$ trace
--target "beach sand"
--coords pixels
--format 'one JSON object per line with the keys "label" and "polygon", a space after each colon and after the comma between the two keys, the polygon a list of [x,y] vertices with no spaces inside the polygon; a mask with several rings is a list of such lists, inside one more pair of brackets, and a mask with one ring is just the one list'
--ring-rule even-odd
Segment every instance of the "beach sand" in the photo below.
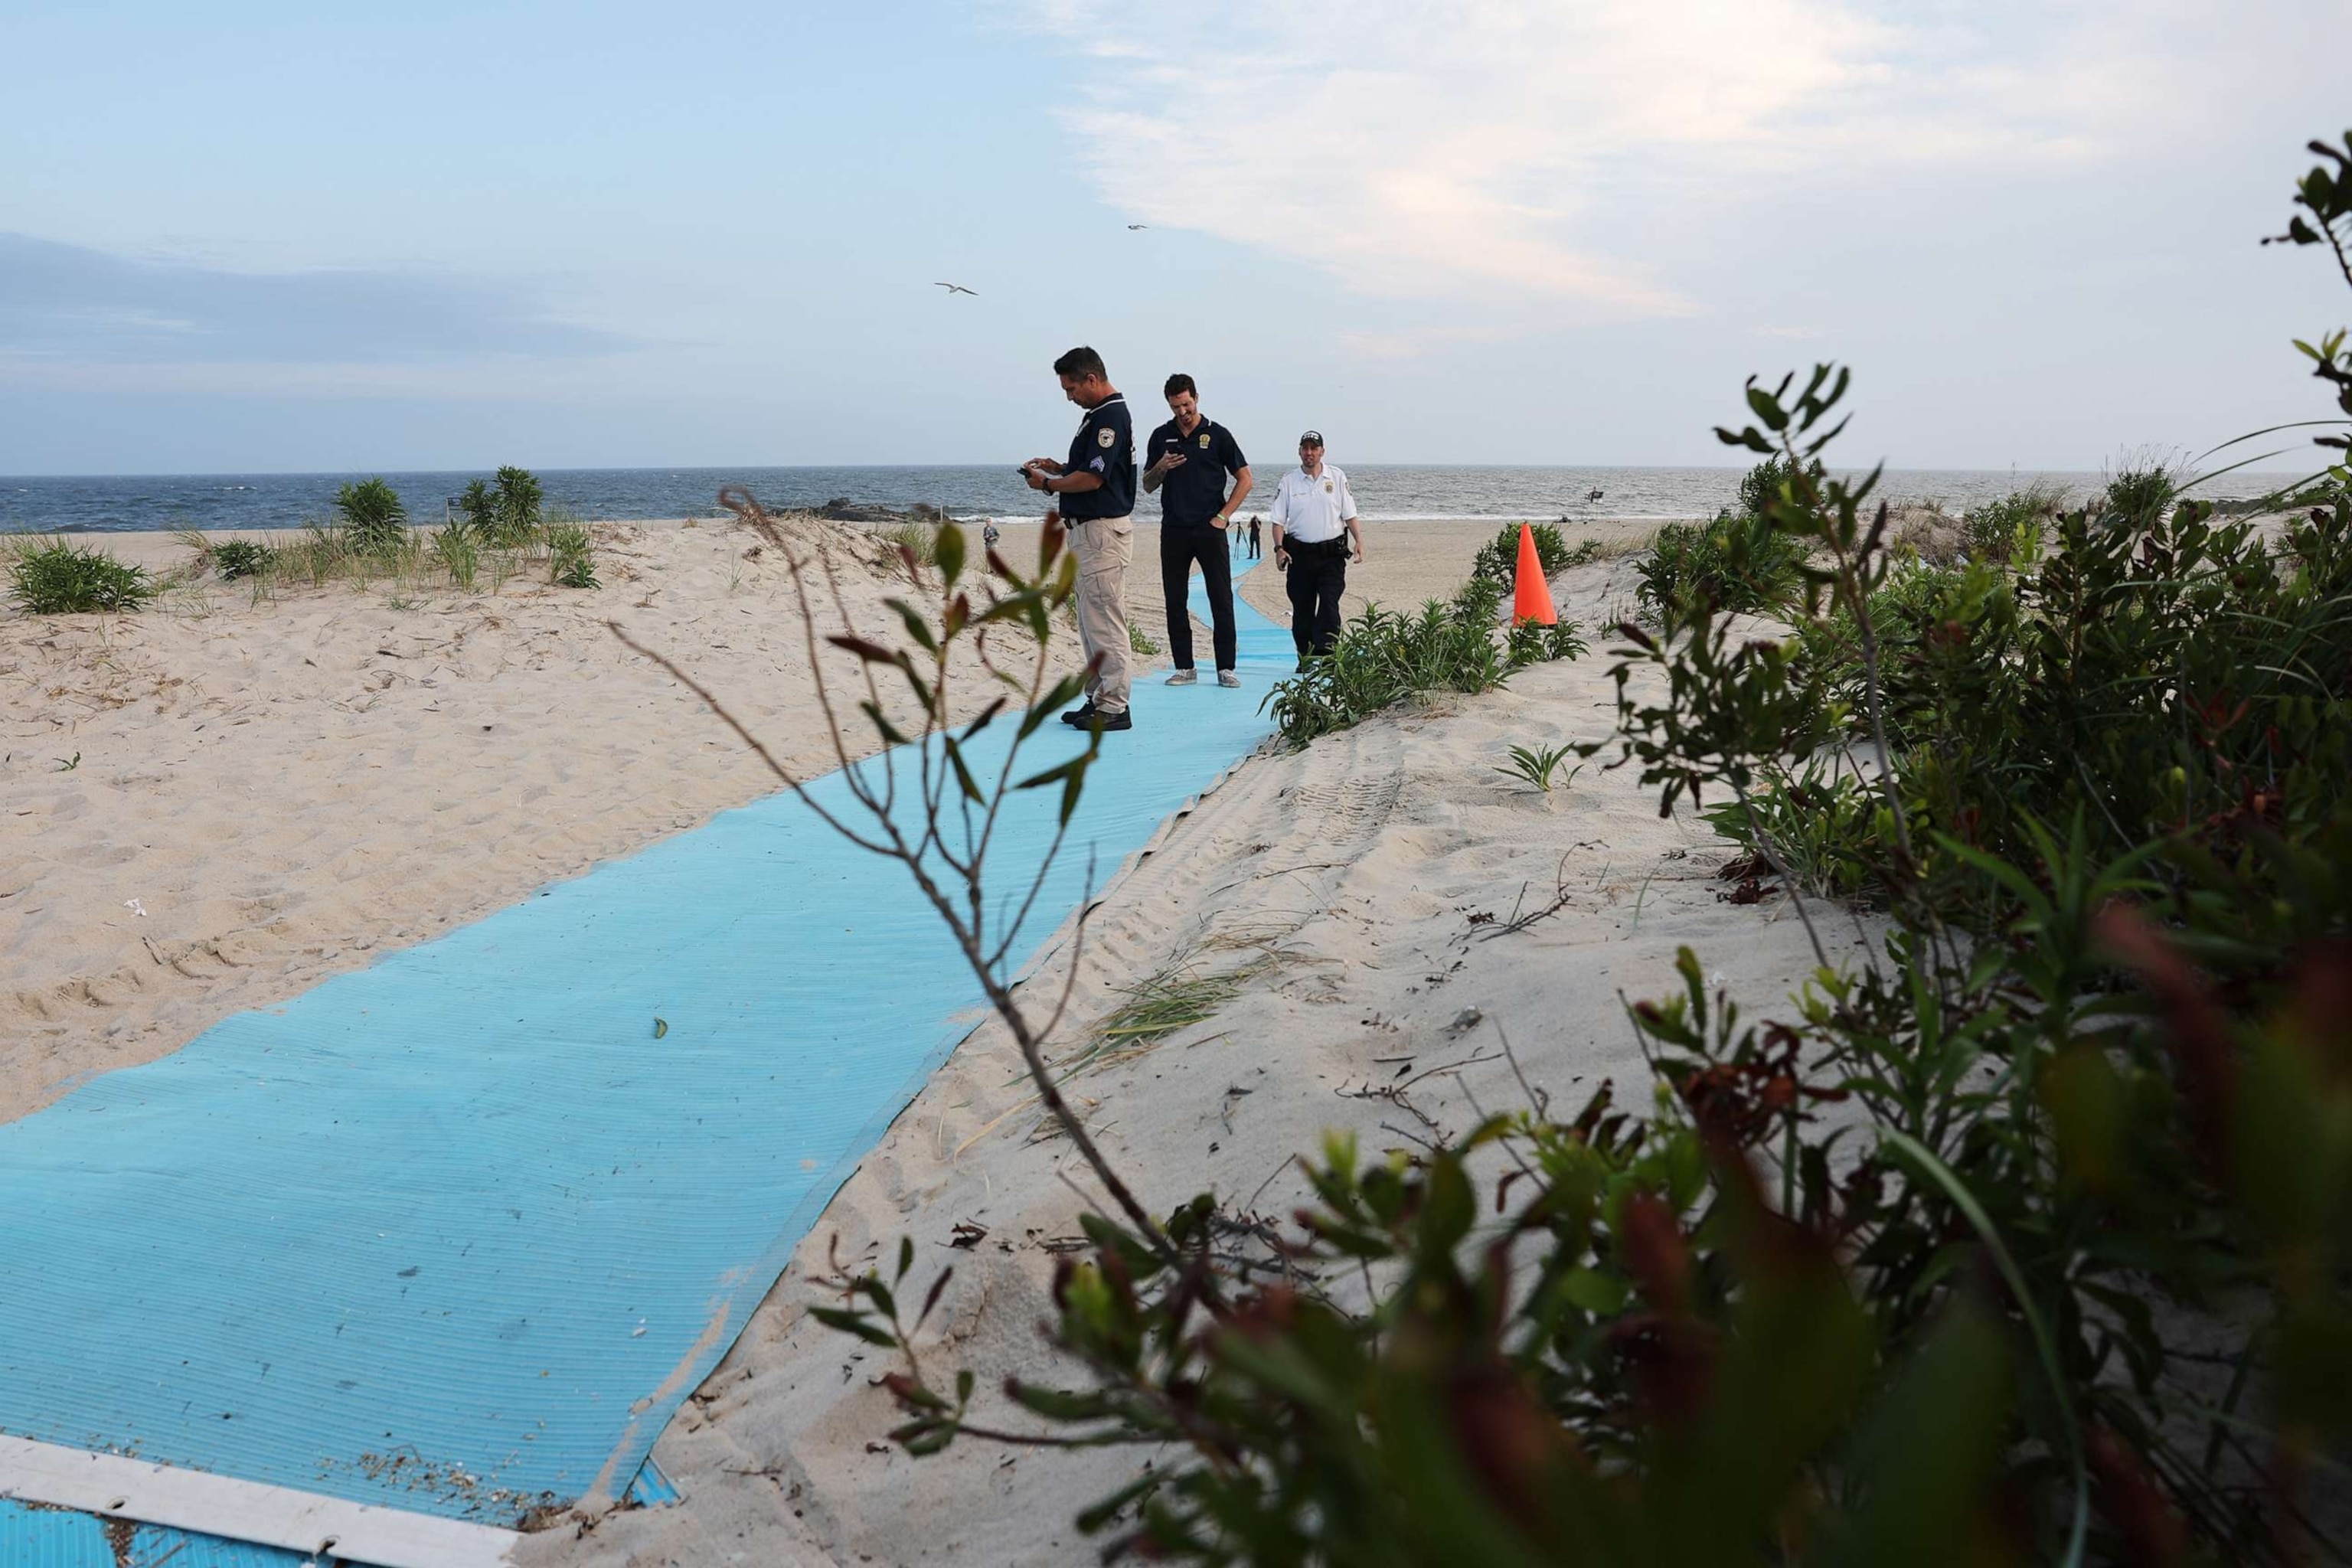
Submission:
{"label": "beach sand", "polygon": [[[1368,1152],[1465,1132],[1486,1110],[1525,1102],[1501,1044],[1506,1033],[1529,1083],[1570,1114],[1606,1079],[1636,1109],[1651,1091],[1623,1003],[1675,992],[1676,948],[1695,947],[1714,983],[1750,1005],[1780,1003],[1813,967],[1804,933],[1779,900],[1745,908],[1722,900],[1729,847],[1687,814],[1661,820],[1654,792],[1595,764],[1548,796],[1496,772],[1510,746],[1599,738],[1614,711],[1604,652],[1524,671],[1505,690],[1381,716],[1297,753],[1270,748],[1242,763],[1105,892],[1076,945],[1066,940],[1023,989],[1045,1008],[1076,964],[1074,1006],[1052,1050],[1068,1058],[1137,984],[1169,970],[1243,975],[1233,1002],[1149,1048],[1110,1053],[1066,1085],[1106,1153],[1155,1213],[1202,1191],[1279,1224],[1307,1194],[1293,1155],[1315,1152],[1327,1128],[1355,1131]],[[882,1440],[899,1415],[876,1381],[895,1361],[811,1320],[835,1255],[853,1272],[893,1258],[901,1236],[914,1238],[918,1261],[902,1295],[920,1295],[942,1268],[957,1271],[922,1342],[935,1377],[966,1365],[980,1378],[975,1419],[1036,1429],[995,1392],[1006,1375],[1066,1383],[1041,1332],[1055,1257],[1074,1245],[1083,1205],[1105,1203],[1087,1169],[1034,1106],[1009,1035],[992,1021],[966,1040],[835,1198],[731,1353],[680,1412],[654,1455],[688,1500],[681,1506],[565,1520],[523,1544],[520,1563],[621,1568],[677,1563],[1076,1563],[1095,1556],[1070,1521],[1080,1509],[1138,1475],[1152,1449],[1049,1452],[968,1440],[935,1458],[911,1459]],[[1371,565],[1350,575],[1368,596],[1409,603],[1453,588],[1486,531],[1429,529],[1375,540]],[[1555,580],[1560,611],[1593,630],[1633,597],[1626,563],[1602,562]],[[1498,926],[1558,900],[1558,913],[1507,935]]]}
{"label": "beach sand", "polygon": [[[420,942],[773,790],[774,778],[701,702],[606,631],[608,617],[709,685],[795,771],[832,767],[787,573],[746,531],[709,521],[597,525],[602,590],[553,589],[540,571],[518,574],[496,593],[404,595],[387,584],[283,589],[258,605],[245,585],[202,579],[136,616],[33,616],[0,609],[0,689],[9,692],[0,745],[0,1123],[36,1110],[89,1075],[154,1059],[233,1011],[277,1003],[391,949]],[[869,637],[895,641],[888,573],[865,569],[844,575],[848,604]],[[190,555],[171,535],[130,534],[78,539],[163,570]],[[1157,572],[1135,574],[1135,618],[1159,624]],[[855,670],[847,656],[827,650],[836,681]],[[1062,668],[1078,664],[1074,637],[1055,649]],[[863,746],[871,733],[853,712],[850,740]],[[815,524],[851,544],[865,535]]]}
{"label": "beach sand", "polygon": [[[793,767],[824,766],[802,631],[782,569],[738,530],[602,524],[605,589],[584,594],[513,581],[499,595],[436,595],[395,609],[383,591],[303,590],[261,605],[215,584],[135,618],[0,616],[0,677],[34,696],[10,704],[0,782],[0,1121],[42,1105],[81,1077],[168,1053],[229,1011],[269,1003],[770,791],[772,780],[702,705],[605,632],[611,616],[709,683]],[[1596,647],[1581,660],[1526,669],[1504,690],[1387,713],[1294,754],[1271,746],[1242,763],[1105,890],[1077,942],[1067,929],[1023,990],[1049,998],[1076,966],[1072,1010],[1050,1048],[1070,1055],[1139,982],[1174,968],[1242,976],[1217,1015],[1145,1049],[1106,1052],[1067,1085],[1104,1149],[1156,1212],[1202,1191],[1279,1221],[1305,1192],[1291,1158],[1345,1128],[1375,1151],[1461,1131],[1523,1093],[1499,1048],[1505,1030],[1530,1082],[1570,1110],[1606,1079],[1638,1106],[1650,1091],[1622,1001],[1666,994],[1682,943],[1748,1005],[1778,1004],[1812,966],[1802,931],[1777,900],[1745,908],[1720,901],[1727,847],[1688,813],[1661,820],[1654,793],[1596,763],[1548,795],[1498,772],[1510,746],[1601,738],[1612,724],[1605,628],[1633,600],[1629,563],[1612,559],[1562,574],[1553,592]],[[1147,1449],[1055,1453],[970,1443],[919,1462],[882,1442],[897,1415],[875,1382],[891,1360],[810,1320],[833,1249],[855,1269],[916,1240],[915,1287],[958,1268],[925,1340],[936,1365],[973,1367],[989,1415],[1022,1426],[992,1392],[1006,1373],[1056,1378],[1040,1328],[1053,1268],[1094,1184],[1066,1141],[1042,1123],[1008,1035],[991,1021],[962,1044],[841,1191],[723,1364],[685,1405],[655,1450],[682,1504],[562,1519],[519,1551],[535,1564],[1070,1563],[1093,1560],[1070,1519],[1152,1457]],[[1378,527],[1349,596],[1403,607],[1454,590],[1491,527],[1424,523]],[[1161,642],[1155,537],[1139,529],[1130,614]],[[860,577],[849,595],[866,635],[887,633],[880,576]],[[1245,581],[1251,601],[1285,621],[1280,578],[1263,569]],[[1654,523],[1573,529],[1625,543]],[[1034,531],[1007,529],[1008,558],[1028,559]],[[173,555],[169,541],[123,538],[108,546]],[[1498,926],[1558,901],[1555,914],[1507,935]]]}

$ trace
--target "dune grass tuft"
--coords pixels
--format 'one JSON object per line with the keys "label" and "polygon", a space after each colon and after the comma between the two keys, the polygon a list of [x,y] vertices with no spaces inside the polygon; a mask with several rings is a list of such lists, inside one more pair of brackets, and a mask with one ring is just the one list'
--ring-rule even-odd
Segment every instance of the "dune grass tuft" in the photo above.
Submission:
{"label": "dune grass tuft", "polygon": [[142,566],[123,562],[93,546],[78,545],[60,539],[41,537],[10,540],[7,552],[10,599],[29,614],[121,613],[140,610],[156,597],[163,586]]}

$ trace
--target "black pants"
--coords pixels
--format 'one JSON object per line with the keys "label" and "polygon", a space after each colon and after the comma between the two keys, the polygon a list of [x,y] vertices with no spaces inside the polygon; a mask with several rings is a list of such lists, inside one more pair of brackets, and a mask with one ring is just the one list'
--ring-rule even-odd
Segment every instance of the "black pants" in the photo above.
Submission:
{"label": "black pants", "polygon": [[1247,557],[1254,560],[1261,557],[1260,535],[1254,527],[1249,538]]}
{"label": "black pants", "polygon": [[1292,607],[1292,632],[1299,658],[1328,653],[1336,643],[1341,627],[1341,601],[1345,589],[1348,544],[1344,534],[1339,539],[1318,544],[1290,543],[1286,590]]}
{"label": "black pants", "polygon": [[1216,669],[1234,669],[1236,658],[1236,629],[1226,533],[1211,527],[1162,526],[1160,531],[1160,559],[1170,647],[1176,668],[1194,668],[1192,623],[1187,610],[1190,573],[1196,561],[1200,566],[1211,612]]}

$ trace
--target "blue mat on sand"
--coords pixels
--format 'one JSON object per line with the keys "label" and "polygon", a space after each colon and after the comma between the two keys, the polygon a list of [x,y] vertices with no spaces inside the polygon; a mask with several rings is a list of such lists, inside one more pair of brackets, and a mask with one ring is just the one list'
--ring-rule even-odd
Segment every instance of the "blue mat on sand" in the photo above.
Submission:
{"label": "blue mat on sand", "polygon": [[[721,1357],[832,1194],[970,1026],[977,986],[903,872],[844,843],[791,795],[779,794],[274,1007],[228,1018],[167,1058],[95,1079],[0,1135],[0,1433],[405,1509],[509,1526],[534,1506],[628,1487],[674,1410]],[[1097,881],[1270,730],[1259,702],[1294,660],[1289,637],[1241,604],[1243,690],[1139,685],[1134,731],[1107,736],[1063,858],[1015,952],[1045,939]],[[1045,853],[1059,791],[1021,795],[993,854],[1002,891]],[[89,1516],[0,1510],[0,1561],[37,1563],[37,1533],[68,1564]],[[1042,768],[1081,743],[1064,725],[1047,724],[1032,752]],[[282,1554],[212,1556],[209,1547],[174,1563],[294,1562]],[[845,781],[834,774],[812,791],[846,811]],[[997,755],[1013,727],[1001,719],[975,748]]]}

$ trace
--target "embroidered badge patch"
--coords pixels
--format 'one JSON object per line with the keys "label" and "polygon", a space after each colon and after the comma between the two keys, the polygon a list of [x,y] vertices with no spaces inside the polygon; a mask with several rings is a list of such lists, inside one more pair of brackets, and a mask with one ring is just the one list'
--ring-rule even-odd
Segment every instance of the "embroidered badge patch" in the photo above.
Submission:
{"label": "embroidered badge patch", "polygon": [[1108,448],[1114,445],[1117,436],[1115,428],[1108,426],[1099,428],[1097,434],[1097,445],[1104,448]]}

